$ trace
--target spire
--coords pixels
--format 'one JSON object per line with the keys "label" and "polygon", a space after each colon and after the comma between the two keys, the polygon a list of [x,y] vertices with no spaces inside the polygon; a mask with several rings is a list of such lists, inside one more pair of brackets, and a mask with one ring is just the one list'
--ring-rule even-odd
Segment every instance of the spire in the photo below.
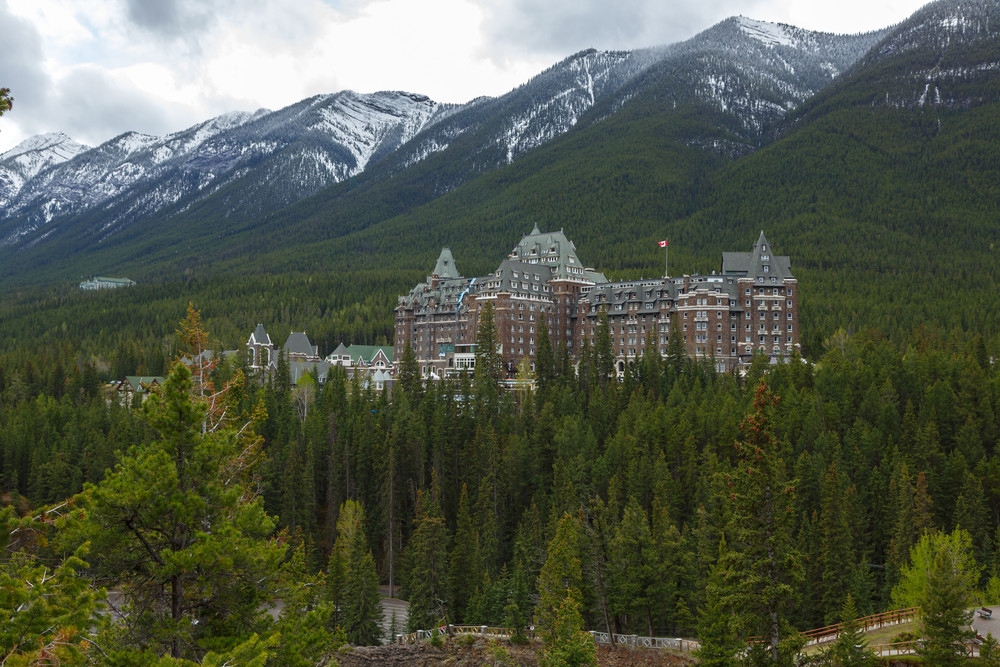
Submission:
{"label": "spire", "polygon": [[537,224],[538,223],[535,223],[532,230],[529,235],[537,235],[541,234],[541,233]]}
{"label": "spire", "polygon": [[441,252],[434,268],[432,275],[436,275],[440,278],[451,279],[460,277],[455,261],[449,248],[445,247]]}

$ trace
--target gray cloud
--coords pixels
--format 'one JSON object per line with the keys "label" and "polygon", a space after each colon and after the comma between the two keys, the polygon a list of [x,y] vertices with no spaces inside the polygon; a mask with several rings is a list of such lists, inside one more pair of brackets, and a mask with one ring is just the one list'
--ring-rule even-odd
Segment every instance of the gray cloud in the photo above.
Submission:
{"label": "gray cloud", "polygon": [[742,13],[750,16],[763,0],[706,0],[699,2],[687,2],[655,0],[619,0],[613,3],[606,0],[547,0],[543,3],[532,0],[515,0],[509,3],[486,0],[493,19],[487,28],[492,47],[501,57],[524,50],[565,55],[590,47],[601,49],[629,49],[663,45],[685,40],[727,17]]}
{"label": "gray cloud", "polygon": [[[0,50],[0,87],[10,88],[15,101],[14,108],[10,115],[4,117],[3,123],[17,122],[20,127],[30,128],[37,114],[48,106],[48,92],[52,83],[40,65],[43,59],[41,43],[37,32],[31,24],[10,14],[5,2],[0,1],[0,35],[3,35],[3,46]],[[28,134],[37,130],[27,129]]]}
{"label": "gray cloud", "polygon": [[94,145],[127,130],[159,135],[178,129],[180,119],[174,118],[171,111],[132,86],[119,84],[103,70],[93,67],[79,67],[62,80],[54,94],[51,107],[54,117],[48,119],[51,125],[60,129],[79,141]]}
{"label": "gray cloud", "polygon": [[181,29],[182,25],[178,0],[126,0],[126,15],[136,25],[156,32],[163,31],[170,33],[174,33]]}
{"label": "gray cloud", "polygon": [[215,25],[217,10],[235,4],[232,0],[225,2],[218,0],[124,0],[126,19],[135,26],[155,36],[172,39],[179,38],[183,41],[196,41],[197,37]]}

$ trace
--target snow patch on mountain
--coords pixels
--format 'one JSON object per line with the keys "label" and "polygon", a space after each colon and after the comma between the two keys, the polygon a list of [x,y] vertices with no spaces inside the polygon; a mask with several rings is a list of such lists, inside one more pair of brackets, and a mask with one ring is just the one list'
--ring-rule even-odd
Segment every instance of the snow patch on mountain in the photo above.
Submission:
{"label": "snow patch on mountain", "polygon": [[741,16],[738,20],[743,33],[750,37],[755,39],[768,46],[784,46],[793,47],[797,45],[797,40],[790,26],[751,19]]}
{"label": "snow patch on mountain", "polygon": [[0,207],[4,208],[8,207],[27,182],[34,178],[44,170],[72,159],[90,147],[77,143],[63,133],[49,133],[28,138],[13,148],[0,155]]}

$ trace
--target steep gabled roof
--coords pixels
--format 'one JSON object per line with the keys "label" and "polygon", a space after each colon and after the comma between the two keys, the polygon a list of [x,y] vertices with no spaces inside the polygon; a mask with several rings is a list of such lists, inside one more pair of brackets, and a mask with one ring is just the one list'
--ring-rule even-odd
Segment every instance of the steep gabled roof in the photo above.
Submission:
{"label": "steep gabled roof", "polygon": [[[165,378],[161,376],[126,376],[124,382],[132,392],[138,392],[141,390],[147,390],[164,382]],[[120,383],[119,388],[125,389]]]}
{"label": "steep gabled roof", "polygon": [[258,323],[248,342],[248,345],[258,344],[259,345],[272,345],[269,335],[266,332],[262,324]]}
{"label": "steep gabled roof", "polygon": [[524,236],[508,256],[509,260],[539,264],[551,267],[553,279],[567,279],[584,280],[592,282],[606,282],[606,277],[602,274],[587,269],[577,255],[575,245],[567,238],[562,230],[555,232],[540,232],[536,224],[530,234]]}
{"label": "steep gabled roof", "polygon": [[390,346],[358,345],[351,345],[348,349],[352,359],[355,364],[364,363],[365,365],[370,364],[378,352],[382,352],[391,364],[393,361],[394,348]]}
{"label": "steep gabled roof", "polygon": [[311,344],[305,332],[291,332],[284,345],[285,352],[289,354],[299,354],[307,356],[315,356],[319,349]]}
{"label": "steep gabled roof", "polygon": [[790,260],[788,256],[778,256],[773,254],[773,248],[767,240],[762,230],[751,252],[747,253],[729,252],[723,252],[722,274],[750,277],[756,279],[773,278],[780,281],[786,278],[793,278],[790,268]]}
{"label": "steep gabled roof", "polygon": [[440,278],[456,279],[460,277],[455,261],[449,248],[445,247],[441,251],[432,275],[436,275]]}

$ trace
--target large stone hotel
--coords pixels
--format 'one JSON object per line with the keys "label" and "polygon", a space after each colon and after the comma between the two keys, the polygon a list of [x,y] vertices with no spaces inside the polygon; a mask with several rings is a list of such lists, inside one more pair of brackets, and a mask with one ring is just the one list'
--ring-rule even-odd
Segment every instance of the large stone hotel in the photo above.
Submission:
{"label": "large stone hotel", "polygon": [[473,367],[479,311],[486,302],[493,302],[501,355],[511,377],[524,357],[534,364],[538,328],[544,318],[554,347],[563,342],[575,362],[583,346],[593,344],[600,311],[607,313],[618,373],[642,355],[649,337],[654,337],[661,356],[666,354],[671,325],[675,320],[690,356],[712,358],[718,372],[729,372],[749,362],[760,351],[777,361],[786,359],[799,349],[798,290],[788,257],[776,255],[762,232],[750,252],[724,252],[719,273],[609,283],[604,275],[584,266],[564,232],[540,232],[536,225],[489,276],[462,278],[449,249],[443,249],[430,276],[399,299],[395,314],[395,359],[399,359],[408,340],[424,375],[440,377],[449,372]]}

